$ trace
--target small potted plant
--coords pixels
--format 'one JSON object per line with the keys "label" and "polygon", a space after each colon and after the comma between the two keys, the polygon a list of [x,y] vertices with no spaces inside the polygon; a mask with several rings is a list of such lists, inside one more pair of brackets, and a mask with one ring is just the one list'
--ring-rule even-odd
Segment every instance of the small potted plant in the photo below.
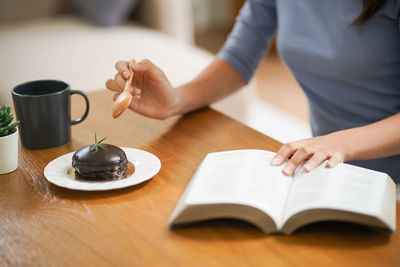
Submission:
{"label": "small potted plant", "polygon": [[10,115],[11,107],[6,105],[2,105],[0,109],[0,174],[5,174],[14,171],[18,166],[18,132],[16,127],[19,123],[19,121],[12,123],[14,116],[15,115],[11,114]]}

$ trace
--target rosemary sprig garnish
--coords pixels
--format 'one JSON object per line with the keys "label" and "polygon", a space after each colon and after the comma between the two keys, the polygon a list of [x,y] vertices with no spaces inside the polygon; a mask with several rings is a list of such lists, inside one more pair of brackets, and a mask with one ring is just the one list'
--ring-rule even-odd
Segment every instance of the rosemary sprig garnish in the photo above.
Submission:
{"label": "rosemary sprig garnish", "polygon": [[105,137],[99,141],[97,140],[97,136],[95,132],[95,144],[91,146],[93,147],[90,148],[90,152],[91,151],[99,147],[103,149],[103,150],[107,150],[107,148],[105,148],[105,147],[101,145],[101,141],[102,142],[108,137]]}

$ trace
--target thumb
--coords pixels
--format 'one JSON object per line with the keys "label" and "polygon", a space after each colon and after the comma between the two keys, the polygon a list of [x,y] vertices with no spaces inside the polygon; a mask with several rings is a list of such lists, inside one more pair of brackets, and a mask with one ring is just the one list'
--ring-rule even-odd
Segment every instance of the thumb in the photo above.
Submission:
{"label": "thumb", "polygon": [[134,62],[130,62],[130,67],[131,67],[133,71],[142,72],[148,72],[149,74],[153,74],[157,75],[161,74],[162,71],[154,64],[149,60],[147,59],[144,60],[136,63]]}
{"label": "thumb", "polygon": [[344,157],[342,153],[338,152],[336,152],[328,161],[326,165],[326,167],[330,168],[334,168],[335,167],[340,163],[344,162]]}

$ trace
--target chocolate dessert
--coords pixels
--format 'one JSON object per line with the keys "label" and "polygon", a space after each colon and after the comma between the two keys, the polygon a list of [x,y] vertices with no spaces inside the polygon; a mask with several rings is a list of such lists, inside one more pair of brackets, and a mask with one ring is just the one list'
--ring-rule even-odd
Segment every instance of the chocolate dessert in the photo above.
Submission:
{"label": "chocolate dessert", "polygon": [[89,145],[82,148],[75,153],[72,158],[72,165],[75,169],[75,174],[77,178],[88,180],[111,180],[120,179],[126,177],[128,162],[125,152],[119,147],[109,144],[95,145]]}

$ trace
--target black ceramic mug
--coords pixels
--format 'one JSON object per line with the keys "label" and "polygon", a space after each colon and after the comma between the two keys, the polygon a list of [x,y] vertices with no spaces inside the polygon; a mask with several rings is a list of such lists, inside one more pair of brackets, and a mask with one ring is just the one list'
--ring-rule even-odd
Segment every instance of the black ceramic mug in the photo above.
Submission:
{"label": "black ceramic mug", "polygon": [[[17,119],[20,120],[19,129],[20,138],[24,147],[32,149],[41,149],[55,147],[68,143],[71,138],[71,126],[81,122],[86,118],[89,111],[89,102],[87,97],[82,91],[76,90],[71,90],[70,85],[62,81],[54,80],[37,80],[18,85],[12,89],[12,98]],[[79,94],[85,99],[86,105],[86,109],[82,117],[75,120],[71,120],[70,110],[71,94]]]}

